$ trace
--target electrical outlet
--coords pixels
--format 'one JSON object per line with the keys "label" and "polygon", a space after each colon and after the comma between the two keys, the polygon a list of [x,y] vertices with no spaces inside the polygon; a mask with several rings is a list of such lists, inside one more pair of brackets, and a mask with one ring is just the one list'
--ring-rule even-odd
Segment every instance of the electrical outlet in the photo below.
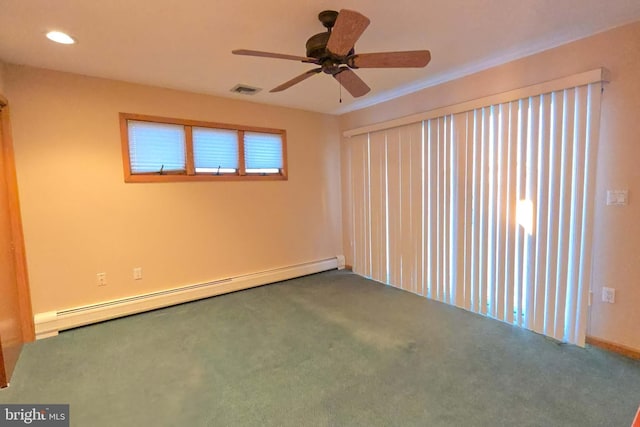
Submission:
{"label": "electrical outlet", "polygon": [[605,302],[610,303],[614,303],[615,301],[615,288],[603,287],[602,290],[602,301]]}
{"label": "electrical outlet", "polygon": [[607,197],[606,204],[609,206],[624,206],[628,204],[628,190],[607,190]]}
{"label": "electrical outlet", "polygon": [[107,277],[105,272],[100,272],[102,273],[97,273],[96,277],[97,285],[99,286],[103,286],[107,285]]}
{"label": "electrical outlet", "polygon": [[142,269],[141,267],[137,267],[133,269],[133,279],[136,280],[141,280],[142,278]]}

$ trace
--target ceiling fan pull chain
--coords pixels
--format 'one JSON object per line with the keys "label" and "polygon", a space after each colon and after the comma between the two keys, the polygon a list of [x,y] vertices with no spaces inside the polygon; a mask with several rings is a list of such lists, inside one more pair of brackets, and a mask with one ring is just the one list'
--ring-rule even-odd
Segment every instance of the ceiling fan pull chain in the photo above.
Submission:
{"label": "ceiling fan pull chain", "polygon": [[342,87],[342,82],[340,80],[340,76],[338,73],[339,90],[339,103],[342,103],[341,91]]}

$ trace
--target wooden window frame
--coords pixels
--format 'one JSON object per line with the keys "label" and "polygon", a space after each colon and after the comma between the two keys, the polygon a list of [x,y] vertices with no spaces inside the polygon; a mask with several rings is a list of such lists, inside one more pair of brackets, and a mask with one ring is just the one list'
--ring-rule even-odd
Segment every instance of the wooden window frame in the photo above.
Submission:
{"label": "wooden window frame", "polygon": [[[181,119],[126,113],[119,113],[123,165],[125,182],[132,183],[203,181],[265,181],[284,180],[288,179],[286,130],[259,127]],[[185,126],[185,149],[186,171],[158,173],[132,173],[130,159],[128,121],[138,121]],[[193,127],[197,127],[238,131],[238,171],[234,173],[223,173],[219,174],[205,173],[196,173],[195,169],[192,131]],[[251,132],[280,135],[282,143],[282,168],[279,173],[264,174],[260,173],[246,173],[244,149],[244,132]]]}

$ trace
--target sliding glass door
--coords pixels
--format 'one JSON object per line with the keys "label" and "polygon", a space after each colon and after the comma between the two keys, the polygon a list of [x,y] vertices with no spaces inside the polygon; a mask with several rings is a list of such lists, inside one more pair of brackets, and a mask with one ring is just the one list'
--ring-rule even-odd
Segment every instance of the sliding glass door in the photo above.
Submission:
{"label": "sliding glass door", "polygon": [[351,196],[351,258],[355,272],[393,286],[533,330],[560,340],[583,345],[586,326],[587,293],[590,287],[593,180],[595,172],[595,147],[599,128],[600,84],[590,84],[497,104],[388,129],[353,136],[349,142],[349,192]]}

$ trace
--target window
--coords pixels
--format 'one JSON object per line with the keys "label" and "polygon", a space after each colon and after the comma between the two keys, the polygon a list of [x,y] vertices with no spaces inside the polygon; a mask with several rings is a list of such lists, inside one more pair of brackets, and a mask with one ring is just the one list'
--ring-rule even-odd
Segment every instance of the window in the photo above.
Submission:
{"label": "window", "polygon": [[287,180],[286,143],[286,134],[284,130],[242,126],[138,115],[134,114],[120,113],[120,119],[125,182],[148,182],[222,180]]}

